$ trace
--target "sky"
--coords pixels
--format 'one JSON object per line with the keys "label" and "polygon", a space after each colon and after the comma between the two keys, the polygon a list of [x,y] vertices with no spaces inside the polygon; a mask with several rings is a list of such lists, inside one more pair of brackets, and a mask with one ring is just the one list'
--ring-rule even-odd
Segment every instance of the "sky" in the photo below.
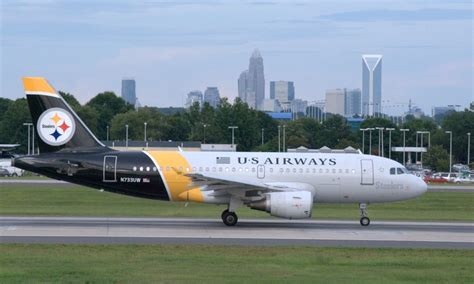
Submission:
{"label": "sky", "polygon": [[237,95],[237,80],[240,73],[248,67],[249,58],[255,48],[259,49],[264,61],[267,99],[269,95],[269,82],[277,80],[294,81],[296,98],[312,101],[324,99],[326,90],[337,88],[362,88],[362,54],[382,54],[382,89],[383,111],[392,115],[406,111],[409,99],[429,115],[433,106],[456,104],[467,107],[470,101],[474,101],[473,54],[473,1],[410,0],[352,1],[274,1],[270,0],[240,1],[179,1],[107,1],[1,0],[0,5],[1,13],[0,96],[13,99],[24,96],[21,81],[21,76],[41,76],[47,78],[56,89],[72,93],[81,103],[85,103],[99,92],[113,91],[120,96],[121,79],[131,77],[136,80],[137,97],[142,105],[165,107],[183,105],[187,93],[193,90],[204,91],[207,86],[217,86],[221,94],[233,100]]}

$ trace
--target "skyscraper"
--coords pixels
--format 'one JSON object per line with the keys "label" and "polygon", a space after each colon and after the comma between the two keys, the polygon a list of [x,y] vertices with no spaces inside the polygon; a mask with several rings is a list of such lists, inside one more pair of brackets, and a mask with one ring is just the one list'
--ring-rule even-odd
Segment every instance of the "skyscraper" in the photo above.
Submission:
{"label": "skyscraper", "polygon": [[134,79],[122,79],[122,83],[121,96],[126,102],[135,106],[136,100],[136,83]]}
{"label": "skyscraper", "polygon": [[263,59],[260,54],[260,52],[256,49],[253,53],[249,61],[249,69],[241,73],[239,77],[238,83],[239,91],[239,97],[251,107],[258,110],[261,106],[265,97],[265,85],[264,72]]}
{"label": "skyscraper", "polygon": [[240,99],[244,102],[248,101],[247,100],[248,79],[248,70],[244,70],[240,75],[238,81],[238,95]]}
{"label": "skyscraper", "polygon": [[219,91],[217,87],[207,87],[207,88],[204,93],[204,103],[208,103],[210,106],[215,108],[219,105],[220,101],[220,95]]}
{"label": "skyscraper", "polygon": [[202,106],[203,100],[203,95],[201,91],[195,90],[197,91],[192,91],[188,93],[186,103],[186,108],[190,108],[192,106],[197,102],[200,106]]}
{"label": "skyscraper", "polygon": [[327,112],[335,114],[344,115],[345,105],[345,97],[344,90],[342,89],[331,89],[326,91],[326,112]]}
{"label": "skyscraper", "polygon": [[278,100],[281,104],[286,104],[294,100],[295,96],[294,82],[290,81],[271,81],[270,84],[270,99],[274,99]]}
{"label": "skyscraper", "polygon": [[362,55],[362,114],[372,116],[381,114],[382,107],[381,103],[382,99],[382,55]]}
{"label": "skyscraper", "polygon": [[352,117],[355,115],[360,115],[361,113],[361,90],[359,89],[344,89],[345,97],[345,116]]}

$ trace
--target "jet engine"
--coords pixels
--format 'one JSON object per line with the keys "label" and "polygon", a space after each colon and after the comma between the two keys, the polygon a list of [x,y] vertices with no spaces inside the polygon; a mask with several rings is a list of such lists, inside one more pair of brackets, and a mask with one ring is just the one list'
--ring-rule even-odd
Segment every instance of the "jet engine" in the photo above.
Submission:
{"label": "jet engine", "polygon": [[291,192],[273,192],[266,194],[265,199],[255,202],[249,204],[249,207],[256,210],[266,211],[272,216],[290,219],[297,219],[310,218],[312,213],[313,201],[312,193],[308,191],[297,191]]}

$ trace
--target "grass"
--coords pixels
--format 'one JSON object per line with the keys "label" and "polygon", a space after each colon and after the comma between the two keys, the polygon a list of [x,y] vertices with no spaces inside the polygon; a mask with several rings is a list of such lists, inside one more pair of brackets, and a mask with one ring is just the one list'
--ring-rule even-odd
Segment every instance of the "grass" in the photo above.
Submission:
{"label": "grass", "polygon": [[77,245],[1,244],[0,249],[0,283],[39,283],[44,282],[65,283],[153,283],[158,282],[191,283],[273,283],[277,282],[288,283],[463,283],[474,283],[474,275],[472,271],[474,264],[474,250],[389,249],[294,247],[255,247],[188,245]]}
{"label": "grass", "polygon": [[[205,217],[218,218],[225,207],[215,205],[191,203],[186,207],[184,203],[177,203],[142,199],[103,192],[79,186],[63,185],[10,185],[0,184],[0,215],[5,216],[122,216],[149,217]],[[430,192],[414,200],[392,203],[370,205],[368,209],[370,216],[373,220],[439,220],[462,221],[474,221],[474,194],[469,192]],[[357,204],[341,205],[316,204],[313,213],[313,219],[358,219],[359,213]],[[240,217],[250,217],[267,218],[268,214],[243,207],[237,210]]]}

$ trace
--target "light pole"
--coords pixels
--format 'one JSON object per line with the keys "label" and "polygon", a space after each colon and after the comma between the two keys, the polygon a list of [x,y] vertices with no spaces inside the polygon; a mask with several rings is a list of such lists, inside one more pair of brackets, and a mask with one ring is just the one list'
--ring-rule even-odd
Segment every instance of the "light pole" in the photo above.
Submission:
{"label": "light pole", "polygon": [[28,147],[27,145],[28,150],[27,152],[29,156],[31,152],[30,149],[31,151],[30,135],[30,128],[32,125],[32,123],[23,123],[23,125],[28,127]]}
{"label": "light pole", "polygon": [[286,152],[286,125],[283,125],[283,152]]}
{"label": "light pole", "polygon": [[469,167],[470,163],[470,141],[471,133],[469,133],[471,132],[467,133],[468,139],[467,155],[467,164]]}
{"label": "light pole", "polygon": [[365,153],[365,131],[369,130],[367,129],[360,129],[358,130],[362,131],[363,135],[362,133],[362,151],[364,155]]}
{"label": "light pole", "polygon": [[404,134],[408,131],[411,131],[408,129],[401,129],[399,130],[403,132],[403,165],[407,166],[406,165],[406,151],[405,147],[406,145],[405,143],[406,139],[405,141],[406,134]]}
{"label": "light pole", "polygon": [[144,122],[144,140],[146,143],[147,139],[147,122]]}
{"label": "light pole", "polygon": [[452,131],[445,131],[445,133],[450,135],[450,149],[449,166],[449,171],[451,174],[452,168]]}
{"label": "light pole", "polygon": [[373,154],[372,153],[371,151],[372,143],[372,136],[371,134],[373,130],[376,130],[373,128],[369,128],[366,130],[369,130],[369,155]]}
{"label": "light pole", "polygon": [[106,128],[106,141],[109,141],[109,125],[107,125]]}
{"label": "light pole", "polygon": [[203,142],[205,145],[206,141],[206,127],[208,126],[207,124],[203,124]]}
{"label": "light pole", "polygon": [[278,152],[281,152],[281,125],[278,125]]}
{"label": "light pole", "polygon": [[391,153],[392,151],[391,147],[392,149],[391,144],[391,132],[395,130],[395,128],[386,128],[387,131],[389,131],[389,159],[391,159]]}
{"label": "light pole", "polygon": [[[415,132],[416,138],[415,148],[416,147],[418,147],[418,132]],[[415,155],[415,165],[418,161],[418,153],[416,150]]]}
{"label": "light pole", "polygon": [[237,130],[238,126],[229,126],[228,129],[231,129],[232,133],[232,148],[236,147],[233,145],[235,145],[234,140],[234,132],[236,128]]}
{"label": "light pole", "polygon": [[378,146],[379,148],[378,147],[379,156],[383,156],[383,132],[384,128],[382,127],[376,127],[377,130],[379,130],[379,141]]}
{"label": "light pole", "polygon": [[[417,131],[417,134],[420,134],[420,141],[421,147],[424,147],[423,138],[424,134],[428,134],[428,149],[430,146],[430,132],[428,131]],[[420,152],[420,156],[421,166],[423,166],[423,152]]]}
{"label": "light pole", "polygon": [[261,142],[263,146],[264,144],[264,128],[262,128],[261,131],[261,135],[262,141]]}
{"label": "light pole", "polygon": [[128,133],[129,125],[127,124],[125,125],[126,129],[126,148],[128,148]]}

